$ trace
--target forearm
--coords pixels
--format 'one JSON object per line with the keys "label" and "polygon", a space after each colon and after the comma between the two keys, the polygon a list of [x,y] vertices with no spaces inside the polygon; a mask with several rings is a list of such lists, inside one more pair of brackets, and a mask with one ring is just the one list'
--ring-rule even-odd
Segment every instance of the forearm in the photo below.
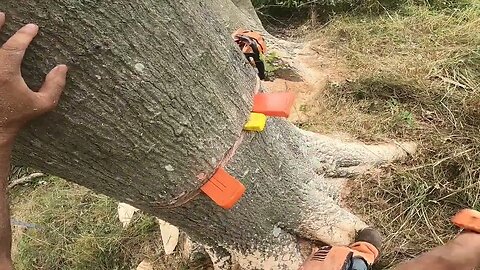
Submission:
{"label": "forearm", "polygon": [[13,140],[9,138],[0,138],[0,266],[3,269],[11,269],[11,230],[9,208],[8,200],[7,195],[8,177],[10,169],[10,162],[13,143]]}
{"label": "forearm", "polygon": [[460,270],[470,270],[480,266],[480,234],[472,233],[465,233],[460,235],[455,239],[443,246],[438,247],[412,260],[400,265],[396,270],[428,270],[432,269],[441,270],[449,270],[453,269]]}
{"label": "forearm", "polygon": [[[24,125],[33,119],[41,115],[54,109],[58,102],[66,83],[66,77],[68,69],[66,65],[60,65],[56,67],[47,75],[43,84],[38,91],[32,91],[25,82],[21,74],[21,64],[24,56],[29,45],[38,33],[38,26],[34,24],[26,24],[3,44],[0,44],[0,270],[8,270],[13,269],[11,261],[11,232],[10,219],[7,196],[7,179],[9,174],[11,154],[15,137]],[[0,30],[4,24],[6,19],[4,13],[0,11]]]}

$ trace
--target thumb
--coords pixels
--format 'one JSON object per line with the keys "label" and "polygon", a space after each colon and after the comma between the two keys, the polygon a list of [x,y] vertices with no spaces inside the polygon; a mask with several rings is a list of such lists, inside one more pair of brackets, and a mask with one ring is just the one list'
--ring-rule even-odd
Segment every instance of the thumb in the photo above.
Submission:
{"label": "thumb", "polygon": [[59,65],[51,70],[47,76],[43,85],[40,89],[37,94],[39,98],[39,109],[45,112],[52,110],[57,106],[60,97],[65,87],[68,68],[66,65]]}

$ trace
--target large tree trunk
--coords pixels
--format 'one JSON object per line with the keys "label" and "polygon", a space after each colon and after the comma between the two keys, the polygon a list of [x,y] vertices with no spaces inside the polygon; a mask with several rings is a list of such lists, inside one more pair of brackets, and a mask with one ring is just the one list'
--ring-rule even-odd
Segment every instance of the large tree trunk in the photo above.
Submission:
{"label": "large tree trunk", "polygon": [[[338,204],[345,177],[366,163],[381,162],[391,157],[383,154],[385,147],[340,143],[329,138],[303,132],[284,120],[270,118],[265,132],[244,134],[242,129],[251,109],[256,80],[256,75],[229,37],[229,30],[247,21],[246,27],[262,28],[247,1],[239,0],[233,2],[221,0],[197,1],[106,0],[102,1],[40,0],[21,1],[1,0],[0,8],[9,14],[6,33],[1,35],[1,42],[24,22],[35,22],[41,26],[41,33],[32,46],[23,68],[23,73],[31,85],[38,85],[47,71],[57,63],[66,63],[71,67],[68,85],[57,110],[36,122],[22,134],[17,143],[14,155],[14,163],[41,168],[45,172],[59,176],[133,205],[178,226],[196,240],[210,247],[218,267],[228,269],[238,263],[247,269],[296,269],[301,261],[296,239],[297,235],[332,243],[348,243],[356,230],[366,225]],[[185,194],[194,193],[215,170],[230,149],[243,135],[245,139],[225,169],[247,186],[245,197],[230,211],[222,210],[202,194],[179,208],[165,207]],[[225,14],[217,13],[224,8]]]}

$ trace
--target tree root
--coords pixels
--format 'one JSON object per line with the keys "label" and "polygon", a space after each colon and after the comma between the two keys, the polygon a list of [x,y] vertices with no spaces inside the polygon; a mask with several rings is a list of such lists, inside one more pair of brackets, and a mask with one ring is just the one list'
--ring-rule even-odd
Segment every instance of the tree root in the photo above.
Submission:
{"label": "tree root", "polygon": [[277,236],[272,235],[274,242],[269,242],[273,239],[264,239],[260,241],[265,243],[260,250],[253,247],[246,252],[239,252],[235,247],[225,248],[221,246],[211,247],[205,248],[211,259],[215,270],[223,270],[227,269],[232,270],[239,270],[243,269],[247,270],[264,269],[297,270],[303,260],[296,237],[285,231],[281,231]]}
{"label": "tree root", "polygon": [[399,143],[390,143],[375,145],[369,145],[359,142],[347,142],[327,136],[307,131],[300,130],[306,137],[303,151],[305,151],[308,156],[312,157],[312,161],[318,173],[323,173],[326,177],[333,178],[342,178],[351,177],[365,172],[369,169],[379,165],[387,163],[413,155],[416,151],[417,145],[411,142]]}

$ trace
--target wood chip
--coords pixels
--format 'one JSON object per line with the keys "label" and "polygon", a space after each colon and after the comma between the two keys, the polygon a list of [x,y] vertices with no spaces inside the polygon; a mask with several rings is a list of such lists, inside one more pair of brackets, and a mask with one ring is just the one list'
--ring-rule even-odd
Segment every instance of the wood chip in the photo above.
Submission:
{"label": "wood chip", "polygon": [[137,267],[136,270],[153,270],[153,267],[151,263],[147,260],[143,260]]}
{"label": "wood chip", "polygon": [[124,228],[126,228],[130,223],[132,219],[135,212],[140,210],[128,204],[124,203],[119,203],[118,206],[117,211],[118,209],[118,215],[120,222],[122,222]]}
{"label": "wood chip", "polygon": [[163,245],[166,255],[169,255],[173,253],[178,243],[179,239],[179,229],[175,226],[174,226],[167,222],[157,218],[160,227]]}

